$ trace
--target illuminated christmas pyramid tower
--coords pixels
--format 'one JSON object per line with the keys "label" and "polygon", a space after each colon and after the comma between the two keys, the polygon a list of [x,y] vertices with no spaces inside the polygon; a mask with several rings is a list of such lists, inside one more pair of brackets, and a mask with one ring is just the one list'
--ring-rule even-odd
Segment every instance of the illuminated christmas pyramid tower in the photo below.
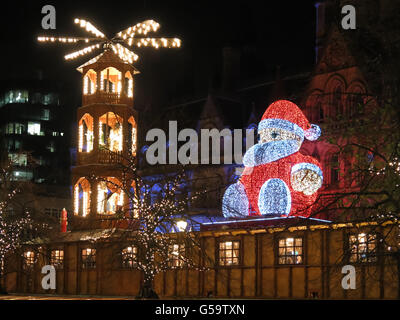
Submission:
{"label": "illuminated christmas pyramid tower", "polygon": [[147,33],[156,32],[160,26],[155,20],[147,20],[116,33],[113,38],[108,38],[91,23],[81,18],[73,21],[91,35],[91,37],[78,37],[44,36],[37,37],[39,42],[55,42],[71,45],[85,43],[86,47],[75,51],[65,56],[66,60],[74,59],[98,49],[104,51],[76,69],[82,73],[82,105],[77,111],[78,127],[77,163],[72,171],[73,205],[73,230],[84,229],[103,228],[120,226],[117,218],[122,217],[126,214],[132,214],[130,209],[132,205],[122,190],[122,183],[125,191],[129,189],[134,190],[135,186],[129,181],[130,177],[123,177],[123,166],[136,164],[138,114],[133,107],[134,97],[134,76],[139,73],[133,64],[138,59],[138,55],[131,51],[130,47],[177,48],[181,47],[181,41],[177,38],[148,38]]}
{"label": "illuminated christmas pyramid tower", "polygon": [[[118,186],[122,186],[122,174],[121,165],[128,165],[136,155],[137,145],[137,125],[138,117],[137,112],[133,107],[133,99],[134,75],[139,73],[132,65],[118,57],[112,50],[105,50],[103,53],[78,68],[82,75],[83,82],[82,95],[82,106],[77,110],[78,130],[77,166],[72,169],[73,207],[75,222],[81,218],[93,218],[97,221],[101,221],[108,217],[115,215],[119,210],[124,211],[129,204],[124,194]],[[91,220],[91,227],[98,226]]]}

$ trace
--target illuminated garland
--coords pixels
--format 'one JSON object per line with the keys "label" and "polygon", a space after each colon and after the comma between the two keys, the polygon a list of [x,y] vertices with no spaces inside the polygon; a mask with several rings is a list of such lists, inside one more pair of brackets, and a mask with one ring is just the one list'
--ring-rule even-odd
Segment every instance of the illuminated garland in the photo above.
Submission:
{"label": "illuminated garland", "polygon": [[[78,57],[89,53],[98,48],[110,49],[125,62],[131,64],[138,59],[138,55],[127,48],[127,46],[145,47],[149,46],[157,49],[161,47],[168,48],[177,48],[181,47],[181,40],[177,38],[156,38],[142,37],[138,38],[137,36],[145,36],[150,32],[157,32],[160,27],[160,24],[153,20],[147,20],[137,24],[117,33],[114,37],[109,39],[91,23],[87,20],[75,18],[74,22],[86,31],[95,37],[66,37],[44,36],[40,36],[36,39],[40,42],[57,42],[74,44],[82,41],[85,43],[94,42],[95,44],[71,53],[65,56],[66,60],[74,59]],[[81,67],[77,69],[80,71]]]}
{"label": "illuminated garland", "polygon": [[241,217],[249,215],[269,215],[286,216],[293,215],[310,216],[311,208],[317,197],[317,191],[322,185],[323,175],[318,161],[312,157],[303,155],[299,151],[304,138],[313,141],[317,139],[321,133],[318,125],[311,125],[298,107],[290,101],[281,100],[275,102],[269,106],[263,116],[258,128],[260,136],[260,141],[248,150],[243,158],[244,170],[240,179],[236,184],[229,187],[224,194],[222,211],[225,217]]}
{"label": "illuminated garland", "polygon": [[[5,266],[5,258],[7,254],[11,252],[16,250],[22,243],[23,239],[23,235],[26,230],[36,231],[36,227],[34,226],[28,211],[25,211],[25,215],[21,218],[17,218],[13,215],[9,215],[6,210],[9,205],[18,192],[18,190],[14,189],[5,194],[4,199],[0,203],[0,278],[3,274],[3,270]],[[12,173],[12,169],[11,164],[5,168],[1,169],[4,177]]]}

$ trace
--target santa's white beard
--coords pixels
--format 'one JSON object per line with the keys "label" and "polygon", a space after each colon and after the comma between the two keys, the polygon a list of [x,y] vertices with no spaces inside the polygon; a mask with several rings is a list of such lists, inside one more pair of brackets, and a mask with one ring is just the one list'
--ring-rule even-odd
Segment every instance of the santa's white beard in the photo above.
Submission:
{"label": "santa's white beard", "polygon": [[247,150],[243,158],[243,162],[244,166],[248,167],[252,167],[272,162],[288,156],[300,150],[301,143],[297,140],[279,140],[277,141],[272,141],[264,143],[260,143],[256,144]]}

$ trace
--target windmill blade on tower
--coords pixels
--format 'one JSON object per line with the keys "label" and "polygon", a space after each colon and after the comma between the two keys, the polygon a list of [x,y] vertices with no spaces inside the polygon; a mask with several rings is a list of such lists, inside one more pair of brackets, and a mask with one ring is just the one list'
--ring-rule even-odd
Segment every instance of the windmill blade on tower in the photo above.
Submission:
{"label": "windmill blade on tower", "polygon": [[112,42],[111,47],[114,52],[114,53],[118,55],[120,59],[131,64],[138,59],[138,55],[133,52],[125,47],[118,43],[113,44]]}
{"label": "windmill blade on tower", "polygon": [[63,57],[67,60],[69,60],[74,59],[80,56],[82,56],[92,52],[93,50],[98,49],[101,47],[101,44],[99,43],[91,46],[89,46],[84,48],[68,54]]}
{"label": "windmill blade on tower", "polygon": [[76,18],[74,21],[76,25],[77,24],[82,28],[88,32],[91,33],[97,37],[95,38],[99,38],[106,39],[106,36],[100,31],[92,24],[90,22],[83,19]]}
{"label": "windmill blade on tower", "polygon": [[79,37],[59,36],[38,36],[37,40],[40,42],[59,42],[69,44],[75,44],[81,42],[89,43],[90,42],[96,41],[97,42],[102,40],[98,38],[88,37]]}
{"label": "windmill blade on tower", "polygon": [[177,48],[181,46],[181,40],[177,38],[167,38],[161,37],[163,38],[130,38],[124,41],[130,46],[142,47],[151,46],[157,49],[160,47],[171,48]]}
{"label": "windmill blade on tower", "polygon": [[153,20],[147,20],[125,29],[116,34],[116,36],[112,39],[119,39],[117,38],[124,40],[131,38],[132,38],[137,34],[141,35],[145,35],[149,32],[155,32],[160,28],[160,24]]}
{"label": "windmill blade on tower", "polygon": [[[38,36],[38,42],[59,42],[69,44],[91,43],[92,44],[65,55],[65,60],[70,60],[87,54],[97,49],[111,50],[123,61],[131,64],[138,60],[138,55],[129,49],[129,46],[144,47],[151,46],[157,49],[161,47],[168,48],[177,48],[181,46],[181,40],[177,38],[154,38],[144,37],[150,32],[157,32],[160,27],[160,24],[153,20],[146,20],[128,28],[118,33],[111,39],[107,38],[104,33],[97,28],[89,21],[77,18],[73,21],[80,27],[95,36],[87,37],[48,36]],[[139,35],[139,37],[134,36]]]}

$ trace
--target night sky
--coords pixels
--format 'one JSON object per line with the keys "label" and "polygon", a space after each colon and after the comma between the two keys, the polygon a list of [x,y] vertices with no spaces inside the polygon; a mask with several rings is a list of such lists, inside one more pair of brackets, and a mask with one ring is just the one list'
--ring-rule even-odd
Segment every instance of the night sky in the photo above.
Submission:
{"label": "night sky", "polygon": [[[150,103],[166,104],[171,103],[181,97],[193,97],[205,95],[212,79],[217,79],[221,69],[222,49],[225,45],[239,48],[242,52],[240,71],[242,84],[272,77],[275,72],[276,66],[280,65],[283,71],[310,70],[314,61],[315,21],[314,1],[174,1],[156,1],[152,0],[126,1],[108,1],[38,1],[32,2],[10,1],[2,2],[2,26],[1,30],[3,73],[2,78],[31,77],[40,69],[47,78],[64,83],[69,93],[79,98],[80,74],[74,69],[96,55],[92,54],[69,61],[65,61],[63,56],[77,48],[72,45],[50,44],[39,44],[36,40],[38,35],[54,34],[59,35],[83,36],[87,34],[73,23],[74,18],[82,18],[88,20],[107,35],[112,36],[119,31],[147,19],[153,19],[161,24],[160,30],[152,35],[179,37],[183,42],[182,49],[168,49],[156,50],[149,48],[132,49],[141,57],[135,65],[141,72],[136,81],[137,103],[142,104]],[[54,5],[57,13],[56,30],[41,30],[41,7],[47,4]]]}

